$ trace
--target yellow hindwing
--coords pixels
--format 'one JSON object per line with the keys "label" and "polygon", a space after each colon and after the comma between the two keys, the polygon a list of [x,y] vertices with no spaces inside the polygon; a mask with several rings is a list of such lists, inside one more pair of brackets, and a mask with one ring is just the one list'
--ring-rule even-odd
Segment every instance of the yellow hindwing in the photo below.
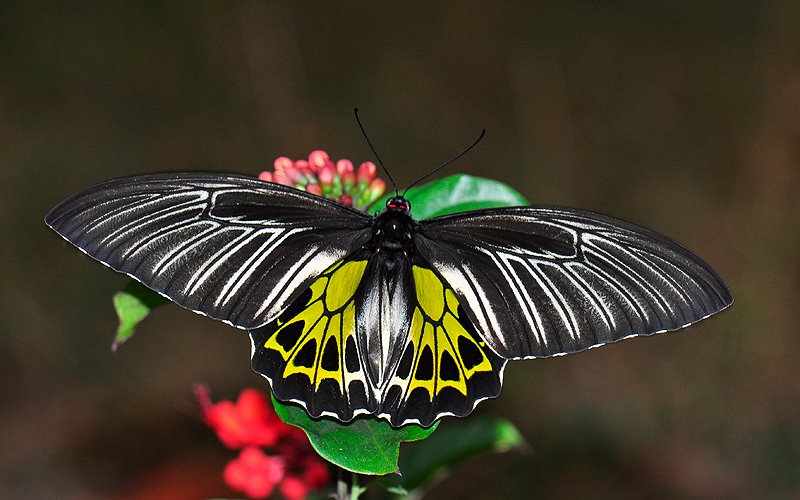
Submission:
{"label": "yellow hindwing", "polygon": [[404,386],[406,395],[419,388],[424,390],[431,400],[446,388],[453,388],[466,397],[468,393],[468,382],[475,373],[492,371],[493,367],[485,352],[486,346],[466,329],[463,322],[468,322],[468,318],[459,318],[459,303],[453,291],[447,287],[440,277],[430,269],[414,265],[413,274],[417,305],[414,311],[410,329],[409,342],[414,354],[413,364],[407,380],[398,380],[397,376],[393,382]]}
{"label": "yellow hindwing", "polygon": [[274,334],[266,341],[264,347],[276,351],[286,363],[283,377],[298,374],[306,375],[316,390],[324,379],[330,379],[336,382],[343,394],[346,390],[347,374],[344,365],[344,355],[347,339],[355,334],[354,307],[354,297],[366,267],[367,261],[347,261],[335,264],[316,279],[310,287],[311,293],[308,301],[299,312],[284,321],[278,320],[278,327]]}

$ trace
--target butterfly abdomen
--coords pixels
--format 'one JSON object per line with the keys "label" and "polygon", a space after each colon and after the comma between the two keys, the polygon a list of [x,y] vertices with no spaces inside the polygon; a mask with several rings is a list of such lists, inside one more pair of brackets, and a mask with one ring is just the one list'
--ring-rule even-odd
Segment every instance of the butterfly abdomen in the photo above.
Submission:
{"label": "butterfly abdomen", "polygon": [[406,343],[413,307],[414,288],[411,278],[411,263],[407,253],[396,251],[377,252],[369,261],[366,271],[355,297],[355,333],[362,359],[371,383],[378,393],[382,392],[387,380],[395,370]]}
{"label": "butterfly abdomen", "polygon": [[403,197],[397,197],[387,202],[387,209],[375,217],[370,240],[362,250],[369,263],[355,298],[356,320],[356,338],[359,344],[359,350],[372,388],[378,399],[382,399],[390,377],[394,374],[407,343],[414,306],[415,294],[411,260],[416,258],[414,243],[416,224],[410,216],[408,203]]}

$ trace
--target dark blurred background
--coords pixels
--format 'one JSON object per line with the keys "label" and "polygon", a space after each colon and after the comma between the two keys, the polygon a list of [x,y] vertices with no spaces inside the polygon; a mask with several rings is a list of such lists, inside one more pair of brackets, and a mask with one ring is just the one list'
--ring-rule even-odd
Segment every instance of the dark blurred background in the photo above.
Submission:
{"label": "dark blurred background", "polygon": [[170,305],[159,309],[115,355],[109,350],[116,323],[109,297],[128,281],[84,257],[42,224],[46,210],[69,194],[109,178],[145,172],[207,170],[257,174],[281,154],[300,159],[316,148],[356,161],[372,159],[351,114],[357,104],[374,142],[402,186],[467,145],[483,127],[488,133],[480,146],[448,170],[488,176],[510,183],[534,203],[563,204],[612,214],[669,234],[705,257],[727,280],[737,300],[733,308],[682,333],[630,341],[568,357],[510,364],[502,396],[478,408],[515,421],[533,448],[530,453],[475,457],[443,481],[430,497],[518,498],[625,497],[705,498],[792,497],[800,493],[800,338],[797,332],[800,217],[800,5],[796,2],[478,2],[403,2],[403,7],[376,7],[371,3],[147,2],[3,2],[0,12],[0,402],[0,498],[194,498],[231,494],[220,481],[222,465],[232,456],[199,421],[190,388],[195,381],[209,383],[216,397],[234,398],[242,387],[265,385],[249,368],[249,342],[243,333]]}

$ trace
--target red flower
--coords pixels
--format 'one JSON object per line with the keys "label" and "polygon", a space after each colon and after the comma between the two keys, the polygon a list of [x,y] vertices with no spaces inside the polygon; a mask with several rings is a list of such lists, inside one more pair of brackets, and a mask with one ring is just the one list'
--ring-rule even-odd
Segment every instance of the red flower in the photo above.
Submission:
{"label": "red flower", "polygon": [[287,477],[281,485],[280,491],[287,500],[297,500],[304,499],[307,495],[308,489],[301,479],[294,477]]}
{"label": "red flower", "polygon": [[241,451],[238,457],[230,461],[226,466],[223,472],[224,481],[233,489],[244,493],[251,498],[264,498],[270,495],[276,486],[284,480],[285,472],[285,464],[283,459],[279,457],[266,455],[260,448],[253,446],[248,446]]}
{"label": "red flower", "polygon": [[327,484],[329,480],[329,471],[327,465],[314,457],[306,457],[306,459],[300,468],[296,470],[290,475],[287,474],[280,486],[280,490],[283,496],[289,500],[301,500],[305,498],[310,490],[318,488]]}
{"label": "red flower", "polygon": [[[220,440],[229,448],[242,448],[239,456],[228,463],[223,474],[225,481],[232,489],[242,492],[251,498],[266,498],[278,485],[283,497],[292,500],[300,500],[306,497],[309,491],[325,485],[329,482],[329,472],[326,463],[317,456],[302,430],[284,423],[278,417],[264,394],[255,389],[244,389],[235,403],[229,401],[211,402],[209,388],[198,385],[195,389],[196,396],[201,405],[205,422],[216,432]],[[261,447],[269,448],[273,453],[266,453]]]}
{"label": "red flower", "polygon": [[365,210],[381,197],[386,187],[385,182],[377,176],[377,168],[373,162],[364,162],[356,169],[350,160],[342,159],[334,163],[325,151],[317,150],[311,152],[307,160],[292,160],[287,157],[279,157],[273,162],[274,171],[262,171],[258,179],[302,189],[313,194],[336,200],[344,204]]}
{"label": "red flower", "polygon": [[222,443],[232,449],[250,445],[257,446],[272,446],[276,444],[281,432],[285,432],[286,424],[282,423],[269,405],[265,397],[258,391],[254,389],[246,389],[242,391],[235,404],[230,401],[222,401],[216,404],[211,403],[210,392],[206,386],[198,386],[195,390],[198,399],[202,407],[204,420],[217,434]]}

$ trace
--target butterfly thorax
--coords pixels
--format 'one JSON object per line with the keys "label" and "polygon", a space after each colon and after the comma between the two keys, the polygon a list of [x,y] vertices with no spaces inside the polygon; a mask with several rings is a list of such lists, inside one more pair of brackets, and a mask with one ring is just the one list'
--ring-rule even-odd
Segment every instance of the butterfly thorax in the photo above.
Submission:
{"label": "butterfly thorax", "polygon": [[386,209],[374,218],[371,241],[366,245],[373,251],[396,251],[406,253],[413,252],[413,242],[416,224],[410,215],[410,204],[404,197],[396,196],[387,200]]}

